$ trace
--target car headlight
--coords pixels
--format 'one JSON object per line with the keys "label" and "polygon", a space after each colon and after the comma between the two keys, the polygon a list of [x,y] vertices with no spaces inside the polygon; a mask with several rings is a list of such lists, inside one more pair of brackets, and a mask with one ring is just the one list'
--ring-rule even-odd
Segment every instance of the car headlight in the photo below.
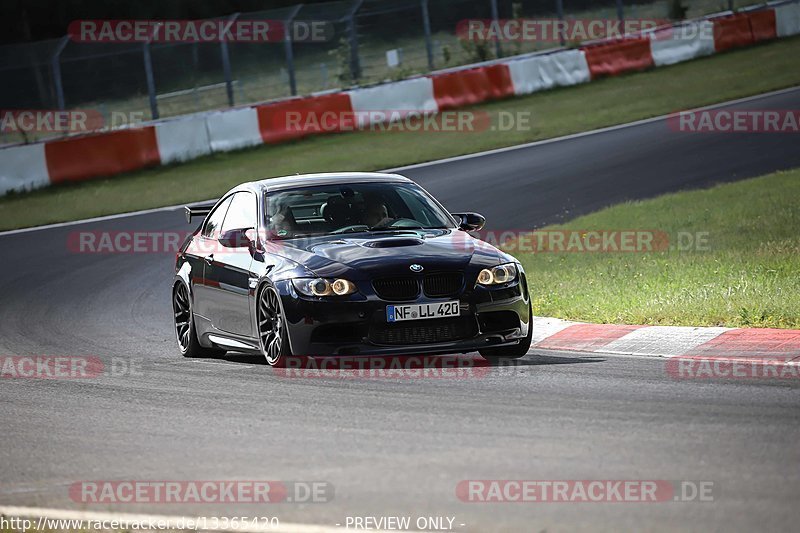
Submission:
{"label": "car headlight", "polygon": [[300,278],[291,280],[295,289],[302,294],[308,296],[320,297],[331,296],[345,296],[353,293],[357,290],[355,284],[345,279],[305,278]]}
{"label": "car headlight", "polygon": [[487,286],[490,285],[497,285],[507,283],[517,278],[517,266],[513,263],[507,263],[481,270],[478,276],[477,281],[478,284]]}

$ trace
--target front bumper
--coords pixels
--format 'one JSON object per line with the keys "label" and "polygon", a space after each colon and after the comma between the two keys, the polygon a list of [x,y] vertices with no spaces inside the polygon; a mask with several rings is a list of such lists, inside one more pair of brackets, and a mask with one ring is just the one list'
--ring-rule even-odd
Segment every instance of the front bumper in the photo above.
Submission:
{"label": "front bumper", "polygon": [[[508,286],[490,289],[480,286],[468,289],[456,296],[438,299],[421,297],[414,301],[388,302],[364,291],[348,299],[325,298],[311,298],[298,295],[287,280],[278,285],[282,300],[292,354],[305,356],[431,355],[472,352],[483,348],[514,344],[527,336],[531,322],[528,291],[523,277]],[[460,303],[460,317],[432,319],[387,323],[385,306],[393,304],[439,303],[458,299]]]}

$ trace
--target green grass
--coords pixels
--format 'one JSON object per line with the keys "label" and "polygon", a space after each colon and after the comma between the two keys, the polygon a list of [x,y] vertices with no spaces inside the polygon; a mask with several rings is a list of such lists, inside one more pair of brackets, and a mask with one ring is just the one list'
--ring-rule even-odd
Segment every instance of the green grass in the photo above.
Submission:
{"label": "green grass", "polygon": [[[529,277],[535,314],[589,322],[638,324],[751,327],[800,328],[800,169],[701,190],[668,194],[654,199],[620,204],[547,229],[611,230],[616,229],[657,229],[670,235],[670,250],[657,252],[535,253],[517,254]],[[707,232],[707,246],[700,250],[680,251],[674,246],[679,232]]]}
{"label": "green grass", "polygon": [[498,112],[531,113],[530,128],[465,133],[445,132],[362,132],[320,136],[297,142],[209,156],[185,164],[154,168],[110,178],[49,188],[0,198],[0,229],[18,228],[213,198],[241,182],[263,177],[328,170],[375,170],[511,145],[589,130],[800,84],[800,38],[794,38],[672,66],[473,107],[496,116]]}

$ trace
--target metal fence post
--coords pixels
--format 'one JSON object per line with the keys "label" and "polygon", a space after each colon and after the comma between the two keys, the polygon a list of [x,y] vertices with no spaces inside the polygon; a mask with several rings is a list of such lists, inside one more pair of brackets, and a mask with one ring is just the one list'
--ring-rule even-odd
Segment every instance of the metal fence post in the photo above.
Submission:
{"label": "metal fence post", "polygon": [[428,0],[421,0],[421,5],[425,38],[428,66],[430,70],[434,69],[433,47],[432,43],[430,21],[428,7]]}
{"label": "metal fence post", "polygon": [[59,110],[65,110],[65,102],[62,79],[61,75],[60,58],[61,53],[68,43],[69,37],[65,36],[58,43],[51,57],[51,66],[55,89],[56,94],[57,106]]}
{"label": "metal fence post", "polygon": [[293,9],[290,15],[284,20],[284,42],[286,61],[290,91],[291,96],[297,96],[296,77],[293,56],[293,40],[291,26],[295,18],[304,4],[297,4]]}
{"label": "metal fence post", "polygon": [[[491,4],[491,13],[494,24],[499,28],[499,13],[498,9],[497,0],[490,0]],[[495,53],[497,58],[500,58],[502,54],[502,50],[499,37],[495,41]]]}
{"label": "metal fence post", "polygon": [[349,45],[350,53],[350,63],[351,77],[353,82],[357,82],[361,77],[361,69],[358,50],[358,40],[356,22],[356,14],[363,3],[363,0],[358,0],[356,2],[348,15]]}
{"label": "metal fence post", "polygon": [[150,50],[150,41],[143,43],[143,56],[148,93],[151,112],[151,118],[154,120],[159,118],[154,79],[152,67],[152,62]]}
{"label": "metal fence post", "polygon": [[616,0],[617,19],[621,22],[625,21],[624,20],[624,11],[623,0]]}
{"label": "metal fence post", "polygon": [[[232,78],[228,44],[226,40],[222,38],[220,45],[222,63],[228,101],[229,106],[234,106],[234,94],[232,82]],[[240,13],[235,13],[229,17],[226,24],[226,29],[230,27],[236,20],[239,17]]]}
{"label": "metal fence post", "polygon": [[[563,23],[564,19],[564,13],[563,0],[556,0],[556,6],[557,16],[560,23]],[[565,39],[564,34],[559,26],[559,38],[561,46],[564,46],[566,43]]]}

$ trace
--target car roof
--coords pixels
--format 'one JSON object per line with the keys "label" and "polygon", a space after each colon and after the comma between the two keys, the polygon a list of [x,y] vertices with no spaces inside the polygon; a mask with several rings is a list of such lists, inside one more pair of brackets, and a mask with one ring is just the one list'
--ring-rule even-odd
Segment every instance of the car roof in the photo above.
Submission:
{"label": "car roof", "polygon": [[399,174],[373,172],[333,172],[329,173],[300,174],[266,179],[244,183],[233,190],[251,190],[263,192],[269,192],[300,187],[350,183],[365,183],[374,182],[397,183],[409,183],[413,181]]}

